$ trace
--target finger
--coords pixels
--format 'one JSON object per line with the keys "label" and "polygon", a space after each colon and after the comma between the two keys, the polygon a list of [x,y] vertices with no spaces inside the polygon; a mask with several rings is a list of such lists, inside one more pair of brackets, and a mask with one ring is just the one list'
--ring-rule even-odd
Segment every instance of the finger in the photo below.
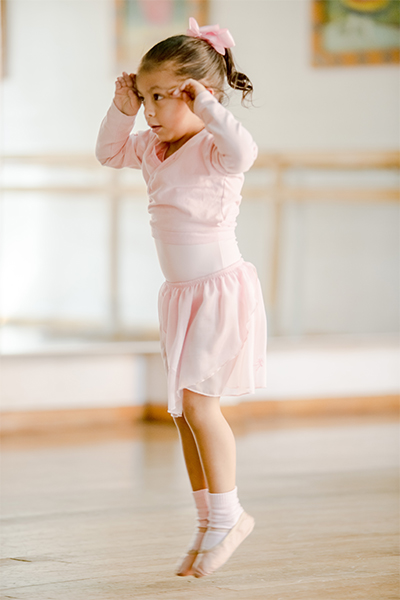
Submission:
{"label": "finger", "polygon": [[133,88],[135,92],[138,92],[137,88],[136,79],[136,74],[130,74],[132,80]]}
{"label": "finger", "polygon": [[183,87],[187,87],[194,88],[197,82],[197,81],[191,78],[190,78],[186,80],[185,80],[182,85]]}
{"label": "finger", "polygon": [[185,99],[193,100],[195,96],[195,91],[190,86],[186,86],[183,90],[182,88],[181,98],[182,97]]}
{"label": "finger", "polygon": [[196,93],[196,86],[193,81],[194,80],[190,79],[183,83],[181,90],[185,92],[191,94],[189,95],[194,96]]}
{"label": "finger", "polygon": [[131,88],[133,87],[133,83],[131,77],[125,72],[123,72],[123,78],[126,86]]}
{"label": "finger", "polygon": [[172,96],[173,97],[177,97],[181,96],[181,92],[179,87],[174,87],[176,88],[172,88],[168,90],[167,91],[168,95]]}

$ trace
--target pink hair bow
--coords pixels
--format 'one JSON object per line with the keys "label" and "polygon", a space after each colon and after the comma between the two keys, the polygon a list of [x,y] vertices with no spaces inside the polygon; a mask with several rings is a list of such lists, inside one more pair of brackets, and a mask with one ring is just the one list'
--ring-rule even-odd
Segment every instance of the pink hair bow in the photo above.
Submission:
{"label": "pink hair bow", "polygon": [[199,27],[197,22],[193,17],[189,17],[189,28],[186,33],[189,36],[198,38],[206,41],[213,46],[216,51],[223,55],[225,54],[225,49],[235,46],[233,38],[228,29],[220,29],[219,25]]}

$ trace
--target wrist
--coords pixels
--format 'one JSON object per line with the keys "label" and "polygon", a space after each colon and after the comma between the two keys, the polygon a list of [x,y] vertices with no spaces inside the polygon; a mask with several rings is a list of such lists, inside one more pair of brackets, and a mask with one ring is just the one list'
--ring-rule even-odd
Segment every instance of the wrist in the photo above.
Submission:
{"label": "wrist", "polygon": [[193,107],[195,110],[199,110],[202,106],[207,105],[208,102],[215,102],[213,101],[219,102],[216,98],[212,93],[207,90],[204,90],[198,94],[194,100]]}
{"label": "wrist", "polygon": [[209,90],[205,89],[204,89],[197,94],[195,99],[202,97],[205,99],[210,97],[214,97],[214,96]]}
{"label": "wrist", "polygon": [[132,118],[136,116],[139,111],[138,109],[136,112],[125,112],[125,111],[122,106],[121,108],[115,100],[114,98],[113,100],[113,104],[120,114],[124,115],[124,116]]}

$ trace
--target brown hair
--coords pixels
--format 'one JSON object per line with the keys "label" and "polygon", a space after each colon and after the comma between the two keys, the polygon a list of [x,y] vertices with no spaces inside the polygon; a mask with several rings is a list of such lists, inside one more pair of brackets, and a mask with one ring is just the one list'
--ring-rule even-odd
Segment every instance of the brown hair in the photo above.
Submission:
{"label": "brown hair", "polygon": [[253,85],[249,78],[243,73],[237,71],[231,50],[226,48],[224,56],[220,54],[205,40],[184,35],[176,35],[168,38],[153,46],[142,58],[138,71],[149,71],[165,63],[170,63],[175,73],[179,77],[192,78],[202,82],[205,86],[213,89],[220,103],[226,95],[224,89],[226,81],[231,88],[240,90],[242,94],[242,103],[250,97],[253,91]]}

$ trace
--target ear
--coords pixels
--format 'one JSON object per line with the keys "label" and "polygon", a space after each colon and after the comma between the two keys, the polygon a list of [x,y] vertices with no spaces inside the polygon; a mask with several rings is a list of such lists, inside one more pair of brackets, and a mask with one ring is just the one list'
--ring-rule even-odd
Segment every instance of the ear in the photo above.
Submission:
{"label": "ear", "polygon": [[206,88],[208,92],[209,91],[214,97],[215,94],[214,89],[210,88]]}

